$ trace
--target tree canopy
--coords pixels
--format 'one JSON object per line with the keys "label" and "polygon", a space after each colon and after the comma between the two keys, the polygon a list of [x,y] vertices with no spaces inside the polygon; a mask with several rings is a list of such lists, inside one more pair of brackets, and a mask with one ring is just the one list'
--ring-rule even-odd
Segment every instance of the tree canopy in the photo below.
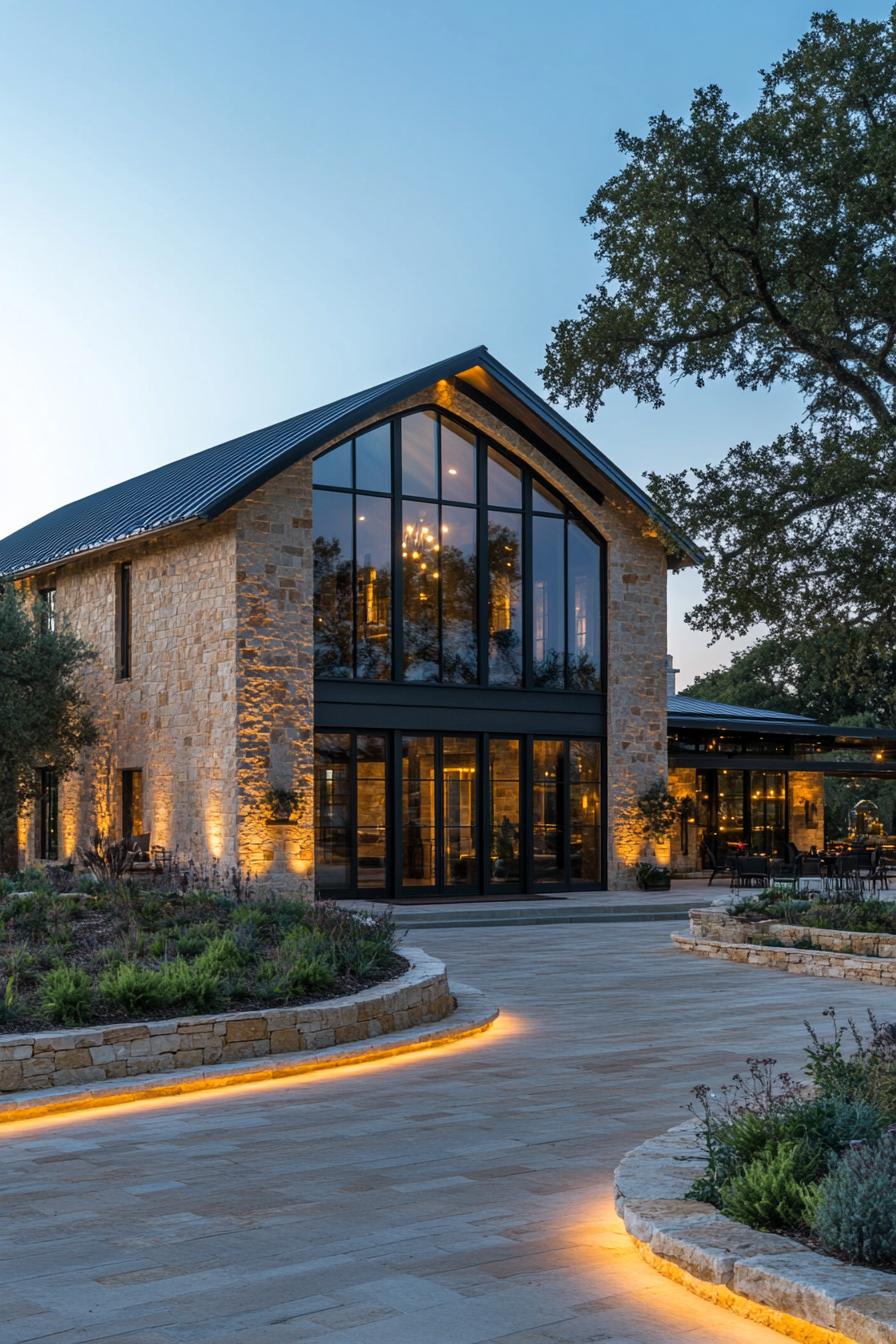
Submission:
{"label": "tree canopy", "polygon": [[81,751],[95,741],[96,731],[80,685],[80,672],[93,655],[92,651],[70,631],[52,629],[11,584],[0,595],[0,856],[8,865],[12,858],[3,843],[19,809],[37,795],[37,769],[50,766],[61,776],[75,768]]}
{"label": "tree canopy", "polygon": [[654,498],[707,549],[703,600],[688,614],[689,623],[713,637],[743,634],[759,621],[783,637],[834,630],[836,647],[854,657],[853,634],[863,632],[865,653],[882,658],[896,631],[896,61],[896,7],[885,21],[844,21],[831,12],[814,15],[808,33],[764,73],[756,110],[741,118],[714,85],[695,91],[688,118],[655,115],[644,137],[620,131],[616,139],[626,165],[596,192],[583,219],[592,228],[602,278],[574,316],[555,326],[542,375],[552,399],[583,407],[591,419],[612,387],[659,408],[672,381],[732,378],[743,389],[758,390],[784,381],[800,390],[806,414],[767,445],[737,442],[717,464],[647,478]]}
{"label": "tree canopy", "polygon": [[704,699],[790,713],[803,714],[829,724],[896,726],[896,649],[882,651],[863,633],[834,630],[823,639],[817,636],[780,638],[769,636],[733,656],[728,665],[699,675],[683,693]]}

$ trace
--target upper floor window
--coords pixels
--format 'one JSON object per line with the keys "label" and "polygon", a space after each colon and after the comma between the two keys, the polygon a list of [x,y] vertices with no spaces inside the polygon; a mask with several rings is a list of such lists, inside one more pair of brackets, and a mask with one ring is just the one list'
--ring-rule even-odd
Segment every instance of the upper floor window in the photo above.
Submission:
{"label": "upper floor window", "polygon": [[116,581],[116,675],[119,680],[129,679],[131,675],[131,564],[126,562],[117,566]]}
{"label": "upper floor window", "polygon": [[314,462],[315,670],[319,677],[442,682],[447,684],[592,689],[600,685],[601,543],[574,511],[528,468],[446,413],[422,409],[394,419],[329,450]]}
{"label": "upper floor window", "polygon": [[38,590],[40,628],[43,633],[56,633],[56,590],[54,586]]}

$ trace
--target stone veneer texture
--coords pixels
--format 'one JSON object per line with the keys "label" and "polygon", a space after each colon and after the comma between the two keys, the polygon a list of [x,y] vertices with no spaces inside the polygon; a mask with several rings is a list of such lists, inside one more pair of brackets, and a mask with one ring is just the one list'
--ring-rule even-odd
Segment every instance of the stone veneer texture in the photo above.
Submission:
{"label": "stone veneer texture", "polygon": [[304,1051],[355,1042],[441,1020],[453,1012],[454,1004],[444,964],[415,949],[405,948],[411,968],[402,976],[352,995],[295,1008],[286,1007],[149,1022],[121,1024],[0,1037],[0,1093],[97,1082]]}
{"label": "stone veneer texture", "polygon": [[[102,739],[80,773],[62,782],[60,858],[68,858],[98,830],[121,832],[120,770],[143,769],[145,826],[153,843],[203,862],[214,856],[228,866],[238,858],[271,887],[306,893],[313,885],[313,562],[310,460],[288,468],[209,525],[187,525],[92,558],[71,560],[41,579],[41,586],[56,582],[58,614],[100,653],[87,675],[87,693],[96,710]],[[630,865],[642,854],[634,797],[667,773],[665,665],[667,555],[661,539],[642,512],[607,480],[599,505],[539,450],[453,384],[444,382],[390,409],[390,413],[426,403],[444,406],[525,459],[575,505],[607,542],[607,759],[608,874],[610,887],[631,885]],[[115,681],[115,563],[132,563],[133,671],[129,681]],[[302,801],[290,827],[268,827],[262,797],[268,787],[294,788]],[[35,854],[34,825],[28,821],[20,828],[24,860]],[[383,418],[381,413],[357,424],[356,430]]]}

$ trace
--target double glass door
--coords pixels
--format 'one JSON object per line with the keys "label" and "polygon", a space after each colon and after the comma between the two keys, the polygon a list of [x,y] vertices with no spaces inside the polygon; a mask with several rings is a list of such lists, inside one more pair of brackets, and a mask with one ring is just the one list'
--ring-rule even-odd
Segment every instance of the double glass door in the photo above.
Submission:
{"label": "double glass door", "polygon": [[698,810],[697,818],[701,834],[714,851],[742,847],[773,856],[784,850],[787,841],[788,793],[786,772],[729,769],[699,771],[697,780]]}
{"label": "double glass door", "polygon": [[544,738],[489,734],[320,732],[316,736],[315,787],[316,869],[320,894],[373,893],[409,897],[419,893],[457,895],[560,889],[576,885],[598,887],[602,884],[601,745],[597,739]]}

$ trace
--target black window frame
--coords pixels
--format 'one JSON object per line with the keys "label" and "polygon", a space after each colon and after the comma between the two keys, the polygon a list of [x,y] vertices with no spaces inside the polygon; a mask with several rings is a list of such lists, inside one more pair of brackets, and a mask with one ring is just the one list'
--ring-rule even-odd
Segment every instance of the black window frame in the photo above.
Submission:
{"label": "black window frame", "polygon": [[116,569],[116,680],[121,681],[129,680],[132,675],[132,566],[130,560],[119,564]]}
{"label": "black window frame", "polygon": [[41,861],[53,862],[59,859],[59,777],[57,771],[51,767],[44,767],[39,770],[38,801],[38,856]]}
{"label": "black window frame", "polygon": [[43,634],[55,634],[57,626],[57,608],[56,604],[57,594],[56,585],[51,585],[38,590],[39,612],[40,629]]}
{"label": "black window frame", "polygon": [[[522,457],[440,405],[426,403],[370,425],[326,450],[322,457],[351,443],[351,486],[314,485],[314,493],[321,490],[352,496],[352,675],[339,678],[315,668],[315,679],[325,683],[348,682],[363,686],[381,686],[385,684],[454,686],[523,691],[537,695],[561,691],[603,695],[607,684],[607,545],[599,531],[556,487]],[[401,559],[404,503],[424,504],[435,509],[441,527],[442,507],[470,508],[476,512],[477,565],[475,610],[477,661],[476,679],[451,682],[444,680],[445,652],[443,636],[443,583],[439,585],[438,623],[439,677],[428,680],[407,678],[404,667],[404,580]],[[358,677],[357,560],[356,500],[360,496],[388,497],[391,502],[391,676],[377,679]],[[488,624],[489,576],[487,564],[489,508],[522,518],[522,678],[516,687],[489,681],[489,635]],[[564,673],[562,686],[539,685],[535,678],[533,652],[533,517],[548,513],[533,501],[533,481],[541,482],[558,501],[562,512],[548,515],[563,519],[563,615]],[[569,523],[575,523],[597,547],[599,561],[597,631],[599,650],[596,686],[580,687],[571,684],[569,548]],[[434,498],[403,494],[400,424],[408,416],[428,411],[436,414],[436,492]],[[476,503],[442,498],[441,427],[444,420],[455,423],[467,434],[475,437]],[[387,490],[358,489],[354,440],[383,425],[391,426],[391,481]],[[488,457],[490,449],[521,475],[521,506],[489,503],[487,488]]]}
{"label": "black window frame", "polygon": [[[128,840],[137,835],[145,834],[143,828],[145,821],[143,814],[143,770],[138,766],[120,770],[121,814],[121,828],[122,838]],[[140,829],[134,829],[135,814],[134,809],[135,793],[139,793],[140,807]],[[135,783],[139,778],[139,788],[135,791]]]}

